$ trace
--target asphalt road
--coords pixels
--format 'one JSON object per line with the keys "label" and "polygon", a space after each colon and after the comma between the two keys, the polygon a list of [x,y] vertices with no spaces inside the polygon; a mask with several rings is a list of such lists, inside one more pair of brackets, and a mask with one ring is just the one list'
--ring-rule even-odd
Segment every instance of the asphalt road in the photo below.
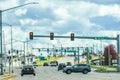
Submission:
{"label": "asphalt road", "polygon": [[94,70],[91,71],[93,72],[91,72],[87,74],[78,73],[66,74],[61,71],[57,71],[57,67],[37,67],[36,70],[36,76],[31,75],[27,75],[21,76],[20,73],[20,69],[15,69],[15,74],[16,72],[17,77],[10,80],[119,80],[120,78],[120,73],[100,73],[94,72]]}

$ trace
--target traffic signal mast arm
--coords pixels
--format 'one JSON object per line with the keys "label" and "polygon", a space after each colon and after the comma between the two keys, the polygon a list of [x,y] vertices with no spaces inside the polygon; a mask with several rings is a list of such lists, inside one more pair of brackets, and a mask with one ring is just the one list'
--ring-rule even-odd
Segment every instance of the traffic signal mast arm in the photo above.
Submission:
{"label": "traffic signal mast arm", "polygon": [[[74,38],[81,39],[94,39],[98,38],[100,41],[100,39],[111,40],[117,40],[117,37],[93,37],[81,36],[74,36]],[[43,35],[33,35],[33,37],[42,37],[47,38],[51,36]],[[54,36],[54,38],[71,38],[71,36]]]}

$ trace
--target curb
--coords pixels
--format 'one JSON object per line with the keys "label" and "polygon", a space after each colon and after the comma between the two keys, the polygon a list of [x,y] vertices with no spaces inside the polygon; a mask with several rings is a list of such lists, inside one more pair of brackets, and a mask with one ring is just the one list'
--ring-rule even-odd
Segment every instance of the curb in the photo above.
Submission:
{"label": "curb", "polygon": [[12,78],[17,76],[14,74],[7,74],[2,78],[0,80],[10,80],[8,79]]}

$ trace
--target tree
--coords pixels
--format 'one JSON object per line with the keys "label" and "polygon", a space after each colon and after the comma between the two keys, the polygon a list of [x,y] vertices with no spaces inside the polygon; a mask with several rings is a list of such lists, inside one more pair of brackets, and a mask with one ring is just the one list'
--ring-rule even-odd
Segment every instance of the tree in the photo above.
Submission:
{"label": "tree", "polygon": [[[107,46],[104,48],[105,63],[105,65],[108,65],[109,64],[109,60],[110,60],[110,65],[112,63],[112,59],[117,59],[117,54],[115,48],[115,46],[111,44]],[[111,59],[109,59],[109,58],[110,58]]]}

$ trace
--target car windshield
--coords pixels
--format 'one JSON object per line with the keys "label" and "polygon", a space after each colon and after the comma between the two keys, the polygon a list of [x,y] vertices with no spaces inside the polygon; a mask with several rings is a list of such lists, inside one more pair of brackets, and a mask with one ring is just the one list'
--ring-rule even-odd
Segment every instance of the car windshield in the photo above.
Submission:
{"label": "car windshield", "polygon": [[30,68],[34,66],[31,65],[27,65],[23,66],[23,68]]}

